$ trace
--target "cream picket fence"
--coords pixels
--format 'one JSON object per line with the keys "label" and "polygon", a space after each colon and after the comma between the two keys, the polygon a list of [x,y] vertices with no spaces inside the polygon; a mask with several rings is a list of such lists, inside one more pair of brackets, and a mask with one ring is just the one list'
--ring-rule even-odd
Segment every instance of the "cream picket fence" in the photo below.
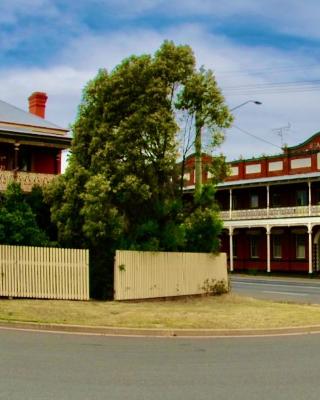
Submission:
{"label": "cream picket fence", "polygon": [[0,245],[0,296],[27,298],[50,299],[83,300],[89,300],[89,251],[77,249],[65,249],[41,247],[13,246]]}
{"label": "cream picket fence", "polygon": [[114,296],[115,300],[123,300],[191,295],[206,293],[208,285],[213,282],[222,281],[227,285],[228,280],[226,258],[226,253],[221,253],[217,255],[202,253],[158,252],[118,251],[116,253],[114,269]]}

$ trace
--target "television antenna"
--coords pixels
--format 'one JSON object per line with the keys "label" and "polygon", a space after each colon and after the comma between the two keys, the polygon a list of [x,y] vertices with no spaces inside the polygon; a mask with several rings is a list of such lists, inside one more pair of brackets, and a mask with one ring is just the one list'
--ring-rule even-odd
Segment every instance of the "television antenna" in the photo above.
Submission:
{"label": "television antenna", "polygon": [[280,137],[281,143],[281,147],[284,147],[284,135],[288,133],[290,131],[291,127],[291,125],[289,121],[288,124],[285,126],[280,127],[278,128],[272,129],[272,132],[276,135]]}

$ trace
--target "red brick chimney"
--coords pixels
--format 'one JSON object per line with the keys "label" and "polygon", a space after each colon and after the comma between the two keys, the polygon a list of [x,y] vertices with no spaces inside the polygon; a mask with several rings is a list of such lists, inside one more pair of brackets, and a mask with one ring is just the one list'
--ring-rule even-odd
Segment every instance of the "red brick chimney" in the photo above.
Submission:
{"label": "red brick chimney", "polygon": [[42,92],[36,92],[32,93],[28,100],[29,100],[29,112],[36,115],[37,116],[43,118],[45,118],[45,110],[47,98],[48,98],[46,93]]}

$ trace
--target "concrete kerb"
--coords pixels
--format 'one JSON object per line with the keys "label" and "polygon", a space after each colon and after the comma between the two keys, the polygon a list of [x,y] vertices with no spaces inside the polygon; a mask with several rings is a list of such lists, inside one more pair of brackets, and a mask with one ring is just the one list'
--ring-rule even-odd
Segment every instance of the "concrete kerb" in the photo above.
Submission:
{"label": "concrete kerb", "polygon": [[[170,329],[140,328],[116,327],[88,326],[55,324],[11,321],[0,321],[0,329],[4,329],[58,333],[81,334],[90,335],[113,336],[142,337],[169,337],[186,338],[190,337],[209,338],[219,338],[223,337],[228,338],[237,337],[282,336],[293,335],[316,334],[320,333],[320,325],[295,327],[260,329]],[[246,278],[256,279],[283,280],[294,282],[302,282],[306,283],[306,279],[296,278],[287,279],[281,277],[249,276],[238,274],[232,274],[231,276]],[[316,283],[320,284],[320,282],[309,280],[308,283]]]}
{"label": "concrete kerb", "polygon": [[283,328],[257,329],[233,329],[229,330],[219,329],[166,329],[111,327],[70,325],[51,324],[11,321],[0,321],[0,329],[47,332],[54,333],[82,334],[87,335],[140,337],[166,337],[189,338],[187,337],[199,338],[244,337],[275,336],[301,335],[306,334],[316,334],[320,333],[320,326],[287,327]]}

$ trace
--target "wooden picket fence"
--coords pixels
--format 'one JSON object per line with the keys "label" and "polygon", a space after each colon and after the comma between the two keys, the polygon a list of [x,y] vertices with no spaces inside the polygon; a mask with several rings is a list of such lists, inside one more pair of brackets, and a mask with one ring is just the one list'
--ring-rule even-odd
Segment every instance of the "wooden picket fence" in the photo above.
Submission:
{"label": "wooden picket fence", "polygon": [[0,245],[0,296],[27,298],[50,299],[83,300],[89,300],[89,251],[77,249],[65,249],[41,247],[13,246]]}
{"label": "wooden picket fence", "polygon": [[114,296],[115,300],[126,300],[150,298],[192,295],[207,293],[207,285],[211,282],[225,282],[226,287],[228,283],[226,253],[221,253],[216,255],[204,253],[160,252],[150,252],[117,250],[115,259],[114,270]]}

